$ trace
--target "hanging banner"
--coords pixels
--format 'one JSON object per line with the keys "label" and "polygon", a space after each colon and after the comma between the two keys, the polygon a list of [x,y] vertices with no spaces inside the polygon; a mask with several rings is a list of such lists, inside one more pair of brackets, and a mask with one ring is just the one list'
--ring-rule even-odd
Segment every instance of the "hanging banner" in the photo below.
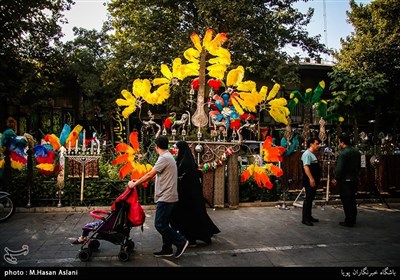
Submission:
{"label": "hanging banner", "polygon": [[114,145],[116,145],[119,143],[126,143],[127,139],[127,133],[126,129],[125,120],[122,115],[122,110],[118,107],[113,117],[113,127],[112,129]]}

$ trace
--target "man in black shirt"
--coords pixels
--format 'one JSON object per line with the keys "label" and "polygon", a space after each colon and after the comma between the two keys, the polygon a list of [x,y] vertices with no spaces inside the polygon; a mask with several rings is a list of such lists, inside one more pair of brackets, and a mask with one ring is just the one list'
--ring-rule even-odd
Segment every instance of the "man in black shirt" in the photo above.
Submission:
{"label": "man in black shirt", "polygon": [[359,172],[361,165],[361,156],[360,152],[350,145],[350,137],[343,133],[339,138],[339,148],[341,148],[339,154],[335,171],[335,179],[332,181],[333,185],[339,184],[340,196],[345,216],[344,222],[339,222],[340,225],[348,227],[353,227],[356,222],[357,211],[356,198],[356,194],[359,181]]}

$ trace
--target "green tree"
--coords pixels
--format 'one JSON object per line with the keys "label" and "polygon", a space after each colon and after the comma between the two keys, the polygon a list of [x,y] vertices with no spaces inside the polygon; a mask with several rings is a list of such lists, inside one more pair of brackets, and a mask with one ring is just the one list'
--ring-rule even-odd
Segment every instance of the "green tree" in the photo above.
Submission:
{"label": "green tree", "polygon": [[104,121],[110,119],[106,112],[112,111],[115,106],[115,101],[116,95],[103,81],[102,76],[106,69],[110,55],[107,31],[106,25],[103,30],[99,31],[80,28],[74,28],[75,40],[67,42],[62,46],[62,52],[64,55],[64,65],[63,76],[65,91],[75,95],[78,102],[76,104],[79,109],[79,119],[91,121],[102,117]]}
{"label": "green tree", "polygon": [[333,96],[332,103],[336,107],[349,118],[353,118],[356,122],[374,118],[375,122],[375,137],[380,129],[389,130],[395,128],[399,120],[400,82],[400,52],[399,48],[400,42],[400,2],[396,0],[376,0],[367,5],[357,4],[352,0],[350,2],[351,10],[347,13],[349,22],[354,26],[354,32],[344,40],[342,40],[342,49],[336,55],[337,63],[333,68],[333,72],[328,75],[332,78],[331,87]]}
{"label": "green tree", "polygon": [[[26,1],[22,0],[9,1],[0,0],[0,37],[0,98],[4,107],[8,104],[18,105],[24,101],[33,101],[33,103],[43,101],[45,96],[50,98],[55,91],[57,82],[54,78],[54,66],[59,57],[57,52],[54,47],[62,36],[61,28],[59,24],[64,21],[63,11],[69,10],[73,2],[72,0],[59,0],[55,1],[49,0]],[[3,107],[1,111],[6,109]]]}

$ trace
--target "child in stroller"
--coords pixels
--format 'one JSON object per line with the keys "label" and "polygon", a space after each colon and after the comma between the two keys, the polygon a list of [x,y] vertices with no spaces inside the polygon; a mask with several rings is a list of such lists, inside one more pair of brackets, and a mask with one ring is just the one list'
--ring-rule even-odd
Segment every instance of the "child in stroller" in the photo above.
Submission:
{"label": "child in stroller", "polygon": [[127,188],[114,202],[111,207],[111,212],[104,210],[94,210],[90,212],[91,216],[99,221],[92,222],[84,225],[82,229],[82,235],[71,244],[82,244],[80,251],[78,256],[80,260],[85,262],[89,260],[93,251],[95,251],[99,248],[100,244],[99,240],[105,240],[117,245],[121,245],[120,251],[118,256],[121,261],[127,261],[131,253],[133,252],[135,244],[130,238],[130,231],[132,227],[141,226],[144,224],[145,216],[143,209],[139,203],[138,196],[136,188],[131,189]]}
{"label": "child in stroller", "polygon": [[[82,233],[80,237],[76,239],[72,242],[70,243],[74,245],[81,244],[85,243],[90,232],[95,230],[104,222],[102,221],[93,221],[95,222],[86,223],[82,229]],[[97,214],[92,212],[91,212],[92,217],[93,216],[92,214]],[[104,212],[104,214],[108,214],[108,212]]]}

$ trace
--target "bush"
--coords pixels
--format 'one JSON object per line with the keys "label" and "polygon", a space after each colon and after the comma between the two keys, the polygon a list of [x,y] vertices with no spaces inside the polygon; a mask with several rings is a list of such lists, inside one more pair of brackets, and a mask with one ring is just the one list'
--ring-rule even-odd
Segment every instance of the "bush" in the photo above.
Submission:
{"label": "bush", "polygon": [[245,182],[239,184],[239,197],[240,201],[238,202],[248,202],[261,201],[266,202],[273,201],[277,201],[277,191],[276,187],[274,187],[270,190],[266,188],[260,188],[253,179],[250,179]]}

